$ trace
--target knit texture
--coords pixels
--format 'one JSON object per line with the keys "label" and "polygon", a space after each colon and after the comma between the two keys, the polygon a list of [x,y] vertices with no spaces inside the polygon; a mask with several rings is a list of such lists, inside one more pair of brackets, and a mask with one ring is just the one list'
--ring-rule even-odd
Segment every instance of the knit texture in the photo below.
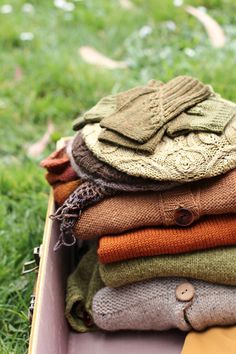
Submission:
{"label": "knit texture", "polygon": [[67,155],[64,147],[60,149],[55,151],[46,158],[40,162],[40,166],[46,169],[47,169],[48,172],[51,172],[57,174],[61,172],[67,167],[70,165],[69,159]]}
{"label": "knit texture", "polygon": [[80,239],[88,239],[104,235],[119,234],[125,231],[140,228],[162,225],[176,225],[176,212],[180,206],[192,212],[192,222],[198,220],[201,216],[206,215],[232,213],[236,213],[236,169],[224,175],[212,178],[207,181],[202,181],[184,185],[175,189],[169,191],[156,193],[151,192],[131,193],[127,193],[107,198],[94,205],[84,210],[79,220],[75,220],[74,235]]}
{"label": "knit texture", "polygon": [[152,228],[130,231],[120,235],[115,236],[103,236],[99,241],[98,255],[101,263],[111,263],[146,256],[151,256],[165,254],[175,254],[207,249],[222,246],[236,245],[236,215],[224,215],[222,216],[212,216],[206,217],[201,221],[187,228],[176,227],[162,228]]}
{"label": "knit texture", "polygon": [[71,165],[76,172],[79,177],[85,180],[89,180],[94,182],[98,185],[108,187],[116,191],[148,191],[146,190],[158,191],[170,189],[178,185],[178,183],[165,181],[160,182],[142,178],[130,176],[125,173],[123,173],[110,166],[99,160],[91,153],[85,144],[82,138],[80,133],[78,133],[73,140],[68,145],[67,149],[67,153],[70,158]]}
{"label": "knit texture", "polygon": [[82,182],[80,180],[76,180],[74,181],[63,183],[58,184],[53,187],[53,191],[54,199],[57,205],[61,206],[66,200],[74,191],[74,190],[78,188],[79,184],[80,186]]}
{"label": "knit texture", "polygon": [[64,147],[59,150],[55,151],[51,154],[45,159],[41,161],[40,166],[46,169],[47,173],[45,177],[48,183],[53,186],[57,185],[59,183],[72,181],[78,179],[78,177],[74,170],[72,169],[69,158],[66,152],[66,147]]}
{"label": "knit texture", "polygon": [[60,232],[58,240],[54,247],[55,252],[62,246],[72,246],[76,243],[76,239],[73,230],[75,224],[79,218],[83,210],[90,205],[94,204],[98,202],[104,198],[108,196],[113,195],[113,191],[108,188],[103,187],[99,186],[92,182],[86,181],[78,186],[78,187],[66,200],[61,207],[59,207],[53,215],[50,215],[51,219],[60,221]]}
{"label": "knit texture", "polygon": [[117,104],[117,109],[115,113],[103,119],[100,123],[102,127],[107,128],[139,143],[145,143],[161,128],[169,121],[185,110],[210,96],[211,93],[209,87],[203,84],[196,79],[185,76],[180,76],[171,80],[165,84],[152,80],[148,85],[141,87],[136,96],[126,94]]}
{"label": "knit texture", "polygon": [[107,286],[112,287],[119,287],[127,284],[150,279],[157,277],[187,277],[219,284],[232,285],[236,285],[236,247],[222,247],[222,248],[200,251],[190,253],[174,255],[163,255],[151,257],[145,257],[117,263],[113,263],[104,265],[100,264],[100,272],[102,279]]}
{"label": "knit texture", "polygon": [[[133,284],[117,289],[113,289],[106,287],[98,291],[93,300],[92,310],[94,320],[98,327],[110,331],[125,330],[154,330],[159,331],[177,328],[183,331],[188,331],[192,329],[199,331],[211,326],[219,325],[224,326],[236,324],[236,287],[217,285],[194,280],[189,280],[178,278],[164,278]],[[194,297],[189,301],[181,301],[176,298],[176,288],[180,285],[187,282],[191,284],[194,288]]]}
{"label": "knit texture", "polygon": [[98,141],[98,138],[103,129],[98,124],[88,124],[82,130],[82,136],[89,149],[101,160],[107,163],[121,171],[131,175],[160,181],[164,180],[182,182],[188,182],[208,178],[225,173],[230,170],[236,168],[236,118],[233,118],[229,123],[224,131],[221,135],[203,132],[201,133],[189,133],[188,135],[177,137],[172,139],[165,136],[155,151],[154,155],[148,156],[127,149],[109,145]]}
{"label": "knit texture", "polygon": [[70,275],[67,281],[66,298],[66,305],[65,314],[68,321],[70,325],[75,331],[82,332],[92,331],[96,329],[92,317],[92,299],[96,292],[104,286],[99,274],[98,270],[98,266],[95,247],[84,255],[74,272]]}
{"label": "knit texture", "polygon": [[209,98],[197,104],[185,112],[183,112],[163,126],[156,134],[145,143],[141,144],[110,130],[106,129],[99,135],[99,141],[109,142],[110,144],[133,149],[137,152],[138,151],[150,153],[153,153],[165,134],[167,134],[172,137],[189,133],[192,131],[205,131],[209,132],[222,133],[228,123],[236,113],[236,105],[234,105],[230,102],[226,102],[215,94],[212,94]]}

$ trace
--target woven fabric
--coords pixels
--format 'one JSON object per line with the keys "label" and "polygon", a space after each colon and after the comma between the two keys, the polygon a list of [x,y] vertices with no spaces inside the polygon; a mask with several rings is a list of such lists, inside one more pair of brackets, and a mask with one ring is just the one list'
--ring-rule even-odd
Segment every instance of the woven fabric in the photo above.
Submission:
{"label": "woven fabric", "polygon": [[98,252],[99,259],[101,263],[111,263],[140,257],[167,254],[174,254],[190,252],[197,250],[201,250],[223,246],[236,245],[236,215],[224,215],[222,216],[210,216],[205,218],[192,226],[187,228],[176,227],[162,228],[152,228],[130,231],[120,235],[112,236],[104,236],[100,238]]}
{"label": "woven fabric", "polygon": [[177,137],[172,139],[166,136],[163,139],[156,149],[153,155],[149,156],[133,151],[127,149],[109,145],[98,141],[98,138],[103,129],[97,124],[88,124],[82,130],[82,136],[87,146],[99,159],[125,173],[134,176],[161,181],[165,181],[188,182],[208,178],[225,173],[230,170],[236,168],[236,118],[233,118],[229,123],[224,131],[221,135],[203,132],[201,133],[189,133],[188,135]]}
{"label": "woven fabric", "polygon": [[[199,331],[203,330],[211,326],[226,326],[236,324],[236,287],[217,285],[200,281],[177,278],[164,278],[133,284],[117,289],[113,289],[106,287],[98,291],[93,300],[92,308],[93,318],[98,327],[109,331],[126,330],[154,330],[159,331],[177,328],[183,331],[188,331],[192,329]],[[176,296],[176,290],[178,286],[189,282],[194,288],[194,294],[193,298],[187,301],[181,301]]]}
{"label": "woven fabric", "polygon": [[107,198],[94,205],[84,210],[79,220],[75,221],[74,234],[78,239],[89,239],[105,235],[119,234],[128,230],[163,225],[169,226],[176,225],[176,212],[179,207],[189,210],[192,214],[192,222],[198,220],[201,216],[206,215],[232,213],[236,213],[236,169],[224,175],[212,178],[206,182],[205,180],[191,184],[187,184],[169,191],[156,193],[151,192],[131,193],[127,193]]}
{"label": "woven fabric", "polygon": [[69,276],[67,281],[66,298],[66,305],[65,314],[68,321],[70,325],[75,331],[82,332],[86,332],[95,330],[96,328],[92,319],[92,299],[96,292],[104,286],[99,274],[98,270],[98,266],[96,254],[96,248],[93,248],[85,254],[82,258],[74,272]]}
{"label": "woven fabric", "polygon": [[164,255],[149,257],[144,257],[122,262],[108,264],[104,265],[100,264],[99,268],[102,279],[107,286],[112,287],[118,287],[137,282],[159,277],[186,277],[205,281],[218,284],[232,285],[236,286],[236,247],[224,247],[220,248],[175,255]]}

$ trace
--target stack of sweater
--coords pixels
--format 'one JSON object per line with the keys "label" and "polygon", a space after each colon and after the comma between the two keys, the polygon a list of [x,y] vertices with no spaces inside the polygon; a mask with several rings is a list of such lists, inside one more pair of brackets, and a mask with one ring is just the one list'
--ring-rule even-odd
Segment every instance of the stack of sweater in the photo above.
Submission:
{"label": "stack of sweater", "polygon": [[59,207],[53,217],[60,221],[60,234],[55,250],[64,245],[69,246],[82,239],[84,246],[80,249],[89,248],[68,280],[66,307],[66,317],[75,330],[82,332],[99,328],[110,331],[126,329],[133,330],[165,330],[176,327],[184,331],[205,329],[210,326],[236,324],[236,168],[236,105],[222,98],[210,87],[193,78],[180,76],[166,83],[153,80],[146,85],[104,98],[75,122],[74,129],[79,131],[67,146],[49,156],[40,164],[48,170],[46,178],[53,187],[55,200]]}

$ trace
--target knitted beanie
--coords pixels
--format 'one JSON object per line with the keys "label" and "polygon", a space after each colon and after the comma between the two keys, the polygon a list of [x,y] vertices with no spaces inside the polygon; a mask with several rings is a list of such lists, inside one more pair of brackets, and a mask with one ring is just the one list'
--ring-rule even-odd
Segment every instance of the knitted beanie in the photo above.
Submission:
{"label": "knitted beanie", "polygon": [[67,146],[67,153],[70,159],[71,165],[81,179],[88,180],[95,182],[98,185],[108,187],[115,190],[124,191],[148,191],[146,190],[158,191],[170,189],[180,184],[175,182],[161,181],[162,182],[130,176],[117,170],[111,166],[97,159],[87,147],[84,142],[82,138],[79,132]]}
{"label": "knitted beanie", "polygon": [[112,287],[119,287],[128,284],[146,280],[158,277],[187,277],[214,283],[229,285],[236,285],[236,247],[219,248],[176,255],[163,255],[151,257],[145,257],[116,263],[106,264],[107,265],[100,264],[99,268],[102,279],[107,286]]}
{"label": "knitted beanie", "polygon": [[[209,98],[197,104],[185,112],[183,112],[163,126],[157,133],[146,142],[141,144],[133,140],[123,136],[116,132],[106,129],[99,135],[99,141],[109,142],[110,144],[133,149],[141,152],[154,153],[155,149],[162,139],[165,133],[172,137],[189,133],[192,131],[204,131],[218,133],[222,133],[228,123],[236,113],[236,105],[231,102],[228,102],[213,94]],[[117,117],[113,116],[114,120]]]}
{"label": "knitted beanie", "polygon": [[80,217],[76,222],[74,228],[74,236],[80,239],[89,239],[104,235],[119,234],[125,231],[133,229],[155,226],[164,225],[168,226],[173,225],[189,225],[204,215],[231,213],[236,213],[236,169],[224,175],[212,178],[207,181],[201,181],[185,185],[169,191],[156,193],[148,192],[122,194],[105,199],[94,205],[84,210]]}
{"label": "knitted beanie", "polygon": [[208,327],[217,325],[224,326],[236,324],[236,287],[217,285],[195,280],[190,280],[178,278],[164,278],[133,284],[117,289],[113,289],[106,287],[101,289],[94,297],[92,307],[93,318],[98,327],[109,331],[126,330],[152,330],[161,331],[173,328],[178,328],[183,331],[195,330],[200,331]]}
{"label": "knitted beanie", "polygon": [[101,263],[112,263],[139,257],[150,256],[165,254],[175,254],[207,249],[221,246],[236,245],[236,215],[223,215],[221,216],[212,216],[206,217],[201,221],[187,228],[176,227],[164,228],[153,228],[134,230],[115,236],[103,236],[99,241],[98,255]]}
{"label": "knitted beanie", "polygon": [[98,266],[96,254],[96,247],[91,248],[82,258],[74,272],[70,275],[67,281],[66,298],[66,305],[65,314],[68,321],[71,327],[75,330],[79,332],[83,332],[92,331],[96,329],[92,317],[92,299],[96,292],[104,286],[99,274],[98,270]]}
{"label": "knitted beanie", "polygon": [[72,181],[64,183],[60,183],[54,186],[53,189],[54,200],[59,206],[63,204],[68,197],[69,197],[71,193],[73,193],[76,188],[83,183],[79,180],[76,180]]}
{"label": "knitted beanie", "polygon": [[109,145],[98,141],[98,138],[103,129],[98,124],[88,124],[82,130],[82,136],[89,149],[101,160],[107,163],[121,171],[130,175],[162,181],[165,180],[181,182],[188,182],[208,178],[225,173],[230,170],[236,168],[236,118],[233,118],[229,123],[224,131],[221,135],[203,132],[199,133],[189,133],[188,135],[177,137],[172,139],[165,136],[155,151],[153,155],[149,156],[127,149]]}

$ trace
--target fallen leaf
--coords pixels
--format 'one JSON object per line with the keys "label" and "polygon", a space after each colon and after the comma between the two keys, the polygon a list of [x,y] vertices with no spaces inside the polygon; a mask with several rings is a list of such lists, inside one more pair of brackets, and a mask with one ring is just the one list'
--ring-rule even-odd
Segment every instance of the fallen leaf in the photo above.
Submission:
{"label": "fallen leaf", "polygon": [[23,75],[22,69],[20,67],[16,67],[15,69],[14,78],[15,81],[20,81],[22,79]]}
{"label": "fallen leaf", "polygon": [[125,9],[129,9],[128,10],[135,8],[134,7],[133,3],[129,0],[120,0],[119,3],[120,1],[120,6]]}
{"label": "fallen leaf", "polygon": [[218,48],[222,48],[225,44],[226,39],[222,28],[220,26],[214,19],[207,14],[200,10],[191,6],[187,6],[185,9],[187,12],[197,18],[203,25],[204,26],[207,33],[210,41],[213,47]]}
{"label": "fallen leaf", "polygon": [[128,67],[127,63],[123,61],[116,61],[108,57],[107,57],[100,53],[95,49],[91,47],[87,46],[83,46],[79,48],[79,52],[84,61],[90,64],[109,69],[114,69],[119,68],[123,69]]}
{"label": "fallen leaf", "polygon": [[55,128],[53,124],[50,121],[47,126],[47,129],[41,139],[40,139],[35,143],[27,147],[27,155],[34,158],[40,156],[47,146],[49,144],[51,136]]}

